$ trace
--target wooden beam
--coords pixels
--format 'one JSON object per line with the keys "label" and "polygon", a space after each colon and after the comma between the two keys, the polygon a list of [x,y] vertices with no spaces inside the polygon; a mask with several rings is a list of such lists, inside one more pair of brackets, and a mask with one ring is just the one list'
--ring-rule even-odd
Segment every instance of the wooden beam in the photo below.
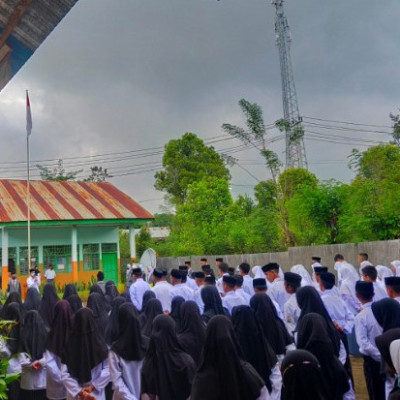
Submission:
{"label": "wooden beam", "polygon": [[13,31],[18,24],[29,7],[34,0],[20,0],[16,6],[14,10],[10,15],[8,19],[0,36],[0,49],[2,48]]}

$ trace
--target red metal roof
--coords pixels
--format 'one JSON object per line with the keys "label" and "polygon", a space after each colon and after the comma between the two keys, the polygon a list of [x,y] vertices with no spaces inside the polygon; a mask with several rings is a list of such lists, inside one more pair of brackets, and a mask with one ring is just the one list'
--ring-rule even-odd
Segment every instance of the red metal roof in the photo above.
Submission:
{"label": "red metal roof", "polygon": [[[56,181],[30,181],[30,199],[31,221],[47,221],[111,219],[153,219],[152,215],[131,198],[111,184],[106,182],[96,183],[92,182]],[[0,179],[0,223],[22,222],[27,220],[27,180],[12,180]]]}

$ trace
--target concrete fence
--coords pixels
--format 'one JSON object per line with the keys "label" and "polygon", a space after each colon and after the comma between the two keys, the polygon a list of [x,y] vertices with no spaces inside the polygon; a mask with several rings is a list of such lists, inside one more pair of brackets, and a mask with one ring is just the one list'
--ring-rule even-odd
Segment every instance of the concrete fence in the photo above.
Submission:
{"label": "concrete fence", "polygon": [[302,264],[309,269],[312,262],[310,257],[315,256],[321,257],[323,265],[328,266],[332,271],[334,262],[333,259],[335,255],[339,253],[343,255],[348,262],[358,267],[357,256],[360,252],[368,253],[370,262],[374,265],[384,265],[389,266],[390,262],[394,260],[400,259],[400,240],[392,240],[388,241],[380,241],[357,243],[326,245],[315,246],[293,247],[284,252],[232,255],[214,255],[190,256],[173,258],[169,257],[157,258],[157,267],[171,269],[183,264],[186,260],[191,260],[192,266],[195,270],[199,269],[201,258],[207,258],[209,264],[214,267],[216,257],[222,257],[227,264],[235,267],[245,261],[252,266],[257,265],[262,266],[269,262],[277,262],[285,272],[292,266],[296,264]]}

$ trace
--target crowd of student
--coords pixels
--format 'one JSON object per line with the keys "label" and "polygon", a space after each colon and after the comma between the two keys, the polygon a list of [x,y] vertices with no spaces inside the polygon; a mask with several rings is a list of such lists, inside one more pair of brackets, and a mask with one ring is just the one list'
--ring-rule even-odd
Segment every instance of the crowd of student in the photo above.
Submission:
{"label": "crowd of student", "polygon": [[279,399],[326,400],[355,399],[349,348],[353,339],[364,358],[364,370],[370,399],[400,399],[398,375],[400,371],[400,279],[400,261],[393,261],[392,267],[372,266],[363,253],[359,271],[337,254],[334,265],[338,279],[315,256],[310,272],[302,265],[293,266],[290,272],[283,273],[276,262],[253,267],[244,262],[234,270],[220,259],[216,262],[218,280],[206,259],[202,260],[201,270],[192,272],[190,262],[173,270],[155,269],[146,280],[140,267],[130,268],[128,290],[120,294],[112,281],[104,282],[102,272],[98,276],[98,283],[91,287],[86,307],[82,303],[74,285],[67,285],[60,300],[52,283],[45,284],[42,297],[37,286],[30,287],[23,303],[18,291],[11,291],[1,311],[0,318],[17,322],[0,342],[0,353],[3,358],[11,357],[7,373],[21,372],[21,379],[8,385],[10,399],[151,400],[254,400]]}

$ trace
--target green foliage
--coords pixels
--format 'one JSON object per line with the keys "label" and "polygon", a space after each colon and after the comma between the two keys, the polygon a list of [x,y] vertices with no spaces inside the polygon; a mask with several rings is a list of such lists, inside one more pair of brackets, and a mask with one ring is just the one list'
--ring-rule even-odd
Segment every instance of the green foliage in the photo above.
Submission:
{"label": "green foliage", "polygon": [[63,165],[63,160],[59,159],[56,167],[52,169],[38,164],[36,166],[40,172],[40,176],[42,180],[57,181],[65,181],[76,180],[78,174],[84,170],[79,170],[67,172]]}
{"label": "green foliage", "polygon": [[108,178],[112,178],[112,175],[109,174],[107,168],[103,169],[104,168],[100,166],[92,166],[94,167],[90,167],[91,171],[90,175],[86,178],[85,177],[84,181],[89,182],[103,182],[107,180]]}
{"label": "green foliage", "polygon": [[230,178],[229,170],[226,168],[225,163],[221,156],[211,147],[206,146],[202,140],[192,133],[185,133],[181,139],[169,141],[165,148],[162,162],[164,170],[155,173],[155,189],[167,192],[170,197],[171,203],[177,206],[184,203],[187,197],[188,189],[189,185],[199,181],[205,177],[213,177],[226,179]]}
{"label": "green foliage", "polygon": [[119,239],[120,255],[121,259],[123,258],[130,259],[130,249],[129,236],[129,232],[125,230],[120,230],[119,233]]}
{"label": "green foliage", "polygon": [[151,235],[147,226],[142,226],[139,232],[136,236],[136,245],[137,257],[140,258],[146,249],[147,249],[153,245],[153,241]]}
{"label": "green foliage", "polygon": [[155,213],[154,215],[154,219],[151,223],[152,226],[157,227],[167,227],[171,226],[173,219],[173,214],[164,213],[160,213],[160,214]]}
{"label": "green foliage", "polygon": [[307,170],[302,168],[288,168],[279,175],[278,182],[284,201],[290,200],[295,194],[299,190],[304,186],[314,188],[317,186],[318,180],[315,175],[311,173]]}
{"label": "green foliage", "polygon": [[400,146],[400,116],[399,114],[395,115],[391,113],[389,114],[390,118],[393,123],[393,134],[392,132],[393,139],[393,143],[398,146]]}

